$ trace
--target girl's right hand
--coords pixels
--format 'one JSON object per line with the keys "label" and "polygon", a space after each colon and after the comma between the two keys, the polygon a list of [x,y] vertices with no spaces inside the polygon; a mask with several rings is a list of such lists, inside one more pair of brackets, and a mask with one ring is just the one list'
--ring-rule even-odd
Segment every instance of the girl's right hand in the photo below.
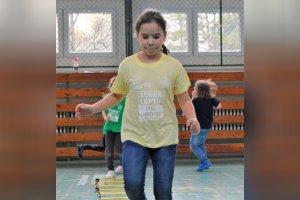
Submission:
{"label": "girl's right hand", "polygon": [[89,116],[93,114],[94,113],[92,105],[87,104],[83,103],[79,104],[75,107],[75,117],[79,118],[80,120],[82,116]]}

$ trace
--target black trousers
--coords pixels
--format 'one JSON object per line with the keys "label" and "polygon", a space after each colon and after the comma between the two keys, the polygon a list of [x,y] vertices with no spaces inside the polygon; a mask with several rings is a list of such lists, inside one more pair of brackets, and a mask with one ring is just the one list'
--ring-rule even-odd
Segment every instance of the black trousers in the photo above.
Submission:
{"label": "black trousers", "polygon": [[105,136],[105,154],[106,162],[108,170],[114,170],[114,150],[115,150],[120,153],[120,159],[119,157],[120,162],[119,165],[122,165],[122,149],[121,134],[119,133],[108,130],[107,129]]}
{"label": "black trousers", "polygon": [[102,145],[88,144],[83,146],[83,149],[86,150],[90,150],[102,152],[105,150],[105,144],[106,146],[105,141],[105,137],[103,137]]}

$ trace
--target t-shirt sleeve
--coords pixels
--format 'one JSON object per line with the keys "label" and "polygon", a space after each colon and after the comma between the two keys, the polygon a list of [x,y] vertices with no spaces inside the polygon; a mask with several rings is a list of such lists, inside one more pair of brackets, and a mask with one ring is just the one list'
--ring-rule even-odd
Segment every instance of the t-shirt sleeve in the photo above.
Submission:
{"label": "t-shirt sleeve", "polygon": [[191,85],[189,78],[186,71],[183,67],[182,65],[181,68],[178,70],[175,82],[174,89],[174,94],[177,95],[182,93],[188,90],[188,89]]}
{"label": "t-shirt sleeve", "polygon": [[111,88],[111,92],[118,94],[122,94],[126,95],[128,91],[128,89],[127,84],[125,80],[125,77],[126,73],[125,75],[124,65],[121,63],[119,67],[117,76],[114,82],[114,83]]}
{"label": "t-shirt sleeve", "polygon": [[212,102],[214,107],[217,107],[219,104],[220,103],[218,99],[216,98],[212,98]]}

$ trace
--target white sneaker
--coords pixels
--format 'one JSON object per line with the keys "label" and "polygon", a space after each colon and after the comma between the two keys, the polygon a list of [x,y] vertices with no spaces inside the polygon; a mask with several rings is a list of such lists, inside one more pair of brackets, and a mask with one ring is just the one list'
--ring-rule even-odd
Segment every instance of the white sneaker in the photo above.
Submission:
{"label": "white sneaker", "polygon": [[117,168],[116,166],[115,173],[118,174],[122,174],[123,172],[123,167],[122,166],[118,166]]}
{"label": "white sneaker", "polygon": [[113,170],[109,170],[106,176],[106,178],[114,178],[115,176],[115,172]]}

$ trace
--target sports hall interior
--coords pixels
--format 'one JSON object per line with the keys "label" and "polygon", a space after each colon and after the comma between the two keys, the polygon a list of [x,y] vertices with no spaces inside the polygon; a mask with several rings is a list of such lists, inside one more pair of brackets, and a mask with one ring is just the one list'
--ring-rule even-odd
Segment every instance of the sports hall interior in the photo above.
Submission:
{"label": "sports hall interior", "polygon": [[[211,168],[200,172],[195,170],[199,162],[192,153],[189,146],[190,132],[185,125],[186,120],[175,97],[174,102],[178,121],[179,139],[173,185],[173,200],[240,200],[244,198],[244,52],[244,0],[238,0],[163,0],[56,0],[56,200],[67,200],[127,199],[123,187],[123,174],[118,175],[113,179],[105,179],[106,172],[105,153],[88,150],[84,151],[82,159],[78,157],[77,146],[81,144],[101,144],[103,137],[102,129],[104,120],[101,113],[78,120],[75,116],[75,106],[79,103],[93,103],[101,99],[104,94],[108,92],[107,86],[111,77],[117,75],[119,63],[125,58],[140,51],[140,47],[135,37],[135,21],[140,13],[147,8],[156,9],[162,13],[167,22],[167,38],[165,44],[170,49],[170,55],[180,61],[187,72],[191,83],[189,90],[190,96],[195,82],[202,79],[211,79],[217,83],[218,87],[217,96],[223,107],[213,112],[213,126],[206,142],[208,156],[213,164]],[[154,200],[153,189],[153,172],[150,160],[147,167],[145,190],[148,200]],[[100,186],[101,199],[96,190]]]}

